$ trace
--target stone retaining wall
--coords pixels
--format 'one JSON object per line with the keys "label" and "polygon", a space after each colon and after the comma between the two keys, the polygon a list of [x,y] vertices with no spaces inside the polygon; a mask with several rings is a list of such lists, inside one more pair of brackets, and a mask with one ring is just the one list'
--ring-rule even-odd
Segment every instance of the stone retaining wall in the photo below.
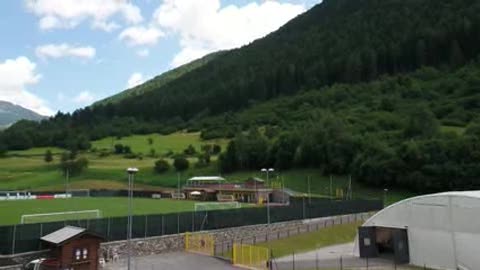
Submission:
{"label": "stone retaining wall", "polygon": [[[287,237],[296,234],[317,230],[334,225],[352,223],[357,221],[366,220],[372,213],[363,213],[361,214],[356,214],[314,219],[306,220],[299,220],[287,222],[274,223],[269,226],[265,224],[237,227],[208,231],[208,233],[214,236],[216,244],[216,249],[223,250],[229,247],[229,243],[238,242],[251,243],[268,241],[266,239],[275,239]],[[132,239],[132,256],[143,256],[184,250],[185,246],[185,234],[172,235],[139,239]],[[124,258],[128,252],[127,248],[126,241],[107,242],[101,245],[101,252],[106,259],[112,261],[113,257]]]}
{"label": "stone retaining wall", "polygon": [[[215,250],[221,250],[222,255],[224,250],[229,248],[232,242],[236,242],[253,243],[266,241],[269,239],[277,239],[287,237],[296,234],[317,230],[339,224],[345,224],[365,220],[373,214],[371,213],[364,213],[360,214],[355,214],[339,216],[305,220],[300,220],[270,224],[269,226],[265,224],[237,227],[207,231],[214,236],[216,244]],[[179,234],[177,235],[170,235],[144,238],[140,239],[132,239],[132,256],[144,256],[185,250],[185,234]],[[128,251],[126,241],[117,241],[101,243],[100,253],[107,261],[125,258]],[[8,256],[0,256],[0,258],[8,258],[22,265],[36,258],[44,257],[48,256],[48,251],[39,251]],[[10,266],[0,266],[0,270],[16,270],[21,269],[17,264]]]}

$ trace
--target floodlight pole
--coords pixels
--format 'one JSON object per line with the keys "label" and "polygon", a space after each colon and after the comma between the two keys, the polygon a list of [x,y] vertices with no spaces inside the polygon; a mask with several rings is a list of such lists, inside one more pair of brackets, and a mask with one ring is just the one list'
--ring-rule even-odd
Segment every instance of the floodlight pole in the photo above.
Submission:
{"label": "floodlight pole", "polygon": [[[270,225],[270,195],[267,191],[267,225]],[[266,173],[267,179],[267,188],[270,188],[269,175],[270,172],[274,172],[274,169],[272,168],[267,168],[269,169],[264,168],[260,170]]]}
{"label": "floodlight pole", "polygon": [[127,240],[127,269],[130,270],[131,268],[131,253],[132,249],[131,249],[132,227],[133,220],[132,217],[132,207],[133,187],[134,177],[138,170],[137,168],[129,168],[127,169],[128,179],[128,219]]}

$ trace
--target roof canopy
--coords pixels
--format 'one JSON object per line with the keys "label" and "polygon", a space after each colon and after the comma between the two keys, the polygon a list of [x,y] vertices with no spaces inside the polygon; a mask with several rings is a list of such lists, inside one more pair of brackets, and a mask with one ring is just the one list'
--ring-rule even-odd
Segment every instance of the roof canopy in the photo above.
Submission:
{"label": "roof canopy", "polygon": [[221,177],[217,176],[200,176],[196,177],[193,177],[187,180],[190,181],[225,181],[225,179]]}
{"label": "roof canopy", "polygon": [[[41,237],[41,240],[58,246],[69,240],[80,236],[87,233],[86,229],[72,226],[67,226],[63,228],[56,231],[45,236]],[[88,234],[98,238],[102,238],[103,237],[97,236],[98,235],[88,233]]]}

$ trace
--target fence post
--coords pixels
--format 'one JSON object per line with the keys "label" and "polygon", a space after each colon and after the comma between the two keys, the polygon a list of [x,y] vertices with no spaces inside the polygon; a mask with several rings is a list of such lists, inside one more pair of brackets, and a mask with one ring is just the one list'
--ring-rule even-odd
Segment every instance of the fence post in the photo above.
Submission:
{"label": "fence post", "polygon": [[180,232],[180,215],[178,211],[177,213],[177,234],[181,233]]}
{"label": "fence post", "polygon": [[195,217],[194,213],[196,213],[192,211],[192,232],[196,231],[195,230]]}
{"label": "fence post", "polygon": [[111,240],[110,234],[111,226],[111,219],[109,216],[107,219],[107,240]]}
{"label": "fence post", "polygon": [[164,215],[162,215],[161,218],[161,234],[163,237],[164,233]]}
{"label": "fence post", "polygon": [[12,254],[15,254],[15,250],[16,234],[16,225],[14,225],[13,230],[12,245]]}
{"label": "fence post", "polygon": [[144,224],[145,222],[144,234],[144,238],[147,238],[148,224],[148,215],[145,215],[145,220]]}

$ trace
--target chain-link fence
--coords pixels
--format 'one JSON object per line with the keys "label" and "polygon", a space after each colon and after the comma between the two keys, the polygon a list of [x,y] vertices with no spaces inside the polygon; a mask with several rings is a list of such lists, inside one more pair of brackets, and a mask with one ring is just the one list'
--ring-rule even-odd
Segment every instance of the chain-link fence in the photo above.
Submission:
{"label": "chain-link fence", "polygon": [[[168,235],[203,230],[209,230],[267,223],[266,208],[255,207],[253,208],[245,208],[204,212],[187,212],[159,215],[142,215],[133,217],[133,238]],[[125,240],[127,233],[127,217],[111,217],[107,218],[31,224],[25,224],[9,226],[0,226],[0,254],[5,255],[34,251],[42,249],[41,237],[67,225],[71,225],[85,228],[103,237],[108,241]],[[349,201],[317,201],[310,204],[300,203],[293,203],[288,206],[270,207],[271,222],[279,222],[313,218],[376,211],[383,208],[383,201],[365,200],[353,200]]]}

